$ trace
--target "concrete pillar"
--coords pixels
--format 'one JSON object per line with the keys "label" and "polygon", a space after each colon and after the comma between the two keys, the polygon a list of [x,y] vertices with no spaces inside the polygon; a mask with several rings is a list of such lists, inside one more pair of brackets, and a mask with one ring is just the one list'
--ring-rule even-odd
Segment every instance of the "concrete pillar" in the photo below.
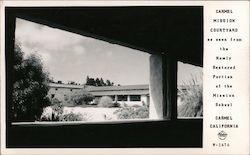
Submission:
{"label": "concrete pillar", "polygon": [[175,57],[173,57],[166,55],[151,55],[150,58],[150,82],[149,86],[150,92],[150,118],[153,119],[162,119],[173,120],[177,119],[177,65],[177,61]]}
{"label": "concrete pillar", "polygon": [[149,86],[150,96],[149,115],[149,118],[152,119],[163,119],[163,88],[162,83],[163,79],[162,70],[162,57],[159,55],[151,55],[150,58],[150,82]]}
{"label": "concrete pillar", "polygon": [[115,95],[115,99],[114,99],[116,103],[118,101],[118,97],[119,96]]}

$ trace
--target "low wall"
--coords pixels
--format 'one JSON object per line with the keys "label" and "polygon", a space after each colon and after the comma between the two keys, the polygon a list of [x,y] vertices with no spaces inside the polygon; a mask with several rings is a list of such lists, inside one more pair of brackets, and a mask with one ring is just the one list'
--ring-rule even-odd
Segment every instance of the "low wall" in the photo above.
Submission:
{"label": "low wall", "polygon": [[28,124],[12,125],[8,127],[7,138],[6,144],[7,148],[136,148],[140,147],[149,148],[156,148],[177,147],[181,148],[188,147],[193,147],[202,148],[202,125],[203,127],[202,119],[193,119],[191,120],[180,120],[172,122],[170,121],[150,121],[146,122],[114,123],[115,122],[98,124],[78,123],[72,124],[68,123],[60,124],[52,123],[54,124],[36,124],[38,125]]}

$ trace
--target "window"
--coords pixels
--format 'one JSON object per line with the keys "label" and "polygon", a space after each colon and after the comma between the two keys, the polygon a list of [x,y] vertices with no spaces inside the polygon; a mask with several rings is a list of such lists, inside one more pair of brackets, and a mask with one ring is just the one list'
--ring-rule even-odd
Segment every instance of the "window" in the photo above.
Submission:
{"label": "window", "polygon": [[118,95],[118,101],[127,101],[128,99],[128,95]]}
{"label": "window", "polygon": [[[87,107],[80,107],[86,109],[94,106],[95,105],[101,106],[100,102],[104,103],[102,106],[116,100],[116,96],[112,94],[132,94],[133,90],[137,94],[143,92],[149,93],[149,99],[142,100],[148,105],[151,104],[148,118],[159,119],[163,119],[163,104],[169,104],[176,101],[172,100],[166,101],[165,98],[173,98],[177,96],[177,105],[178,117],[190,117],[192,114],[182,114],[188,106],[187,99],[186,98],[191,96],[189,91],[199,89],[200,84],[193,84],[191,85],[187,82],[194,81],[194,79],[190,79],[183,84],[178,83],[177,94],[168,96],[166,97],[163,90],[168,89],[174,90],[175,85],[164,86],[163,80],[164,64],[165,58],[163,55],[155,54],[149,54],[145,52],[135,51],[131,49],[116,45],[115,46],[110,43],[64,31],[59,29],[54,29],[50,27],[21,19],[16,19],[16,35],[20,40],[21,45],[26,47],[23,49],[30,50],[29,45],[33,45],[44,60],[44,65],[48,68],[55,79],[65,79],[58,81],[58,84],[63,84],[63,81],[68,81],[72,79],[78,83],[82,80],[82,75],[86,75],[86,83],[82,83],[88,86],[75,98],[82,101],[76,101],[78,106],[81,102],[89,106]],[[59,48],[57,43],[58,39],[52,38],[53,46],[50,50],[46,48],[47,42],[46,40],[37,39],[34,34],[38,34],[45,35],[44,38],[51,39],[44,34],[55,34],[57,38],[62,38],[63,40],[61,45],[68,46],[65,49],[73,47],[72,52],[55,50]],[[178,81],[181,81],[188,76],[195,67],[186,67],[187,65],[180,62],[178,64]],[[142,99],[141,95],[117,95],[117,101],[134,101],[140,102]],[[28,34],[23,34],[22,29],[27,29],[27,27],[31,27],[35,33],[27,33],[30,31],[24,31]],[[55,62],[48,58],[63,56],[65,60],[57,59]],[[82,39],[94,45],[90,47],[85,42],[80,44],[79,43]],[[68,41],[67,38],[72,38],[76,40],[75,44]],[[24,51],[24,56],[30,55],[30,51]],[[195,117],[200,116],[202,112],[199,111],[199,114],[193,114]],[[98,48],[104,48],[103,52],[98,52]],[[126,60],[130,60],[129,66],[126,61]],[[40,26],[43,30],[43,34],[39,28]],[[202,111],[201,103],[199,103],[201,111]],[[89,75],[97,76],[95,77],[90,77]],[[110,81],[108,78],[115,79]],[[72,92],[73,88],[68,89]],[[25,35],[29,35],[29,37],[24,37]],[[32,39],[25,40],[30,37]],[[120,52],[117,48],[121,48]],[[98,62],[94,61],[98,58]],[[58,91],[57,87],[54,91]],[[60,93],[58,93],[58,97],[60,97]],[[73,64],[75,67],[71,68]],[[123,72],[120,71],[122,67]]]}
{"label": "window", "polygon": [[111,97],[114,102],[115,100],[115,95],[111,95],[110,97]]}
{"label": "window", "polygon": [[141,95],[130,95],[130,101],[141,101]]}
{"label": "window", "polygon": [[[16,18],[16,37],[19,39],[20,45],[24,47],[24,59],[29,57],[30,53],[40,58],[43,63],[42,66],[53,80],[59,82],[55,83],[58,87],[52,89],[56,91],[56,96],[58,100],[62,101],[62,105],[71,111],[75,111],[79,110],[80,115],[88,114],[86,122],[97,121],[119,121],[137,119],[149,119],[149,108],[142,104],[137,104],[137,107],[145,107],[145,112],[141,113],[137,112],[138,109],[132,109],[136,112],[131,111],[125,116],[125,109],[123,105],[130,106],[134,105],[126,102],[130,100],[128,94],[137,93],[135,94],[142,93],[151,94],[149,78],[149,76],[155,76],[149,74],[150,60],[151,54],[145,52],[122,46],[86,36],[73,33],[59,29],[52,28],[48,26],[29,21],[21,18]],[[141,95],[132,95],[130,101],[141,101]],[[68,87],[65,81],[74,81],[81,84],[73,87],[71,82],[68,82]],[[110,115],[112,112],[112,120],[105,115]],[[38,35],[46,39],[37,38]],[[146,101],[147,105],[151,102],[148,100]],[[50,87],[49,93],[53,92]],[[25,31],[30,28],[32,31]],[[38,52],[33,52],[34,48]],[[66,107],[66,105],[71,105],[71,107]],[[121,102],[115,103],[116,100]],[[118,108],[122,109],[117,112]],[[70,53],[68,49],[72,49]],[[129,60],[129,65],[126,61]],[[56,57],[59,59],[52,59]],[[135,114],[139,116],[132,116]]]}

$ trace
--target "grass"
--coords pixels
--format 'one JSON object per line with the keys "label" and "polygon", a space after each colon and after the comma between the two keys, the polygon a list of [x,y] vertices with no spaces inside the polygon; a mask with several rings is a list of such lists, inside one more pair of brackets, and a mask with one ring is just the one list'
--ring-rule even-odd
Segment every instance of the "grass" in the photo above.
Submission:
{"label": "grass", "polygon": [[203,90],[202,86],[203,85],[198,83],[198,79],[196,77],[192,76],[192,79],[188,82],[190,83],[184,83],[185,88],[184,90],[180,89],[178,93],[179,98],[178,107],[178,117],[202,117],[203,115],[203,94],[202,90]]}

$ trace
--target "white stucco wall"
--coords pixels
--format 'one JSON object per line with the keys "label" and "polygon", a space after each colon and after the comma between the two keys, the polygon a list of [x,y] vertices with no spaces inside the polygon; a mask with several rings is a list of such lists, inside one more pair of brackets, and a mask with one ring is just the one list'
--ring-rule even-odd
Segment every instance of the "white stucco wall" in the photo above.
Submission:
{"label": "white stucco wall", "polygon": [[[56,87],[52,87],[49,89],[48,96],[51,100],[51,95],[54,94],[55,94],[54,98],[56,98],[61,101],[64,102],[65,100],[65,96],[69,96],[68,97],[74,93],[75,92],[80,90],[81,89],[74,88],[62,88],[58,87],[56,91]],[[70,90],[72,89],[72,91]]]}
{"label": "white stucco wall", "polygon": [[117,101],[118,103],[123,104],[125,103],[126,104],[129,106],[138,105],[142,106],[143,105],[143,101],[146,105],[149,101],[147,99],[147,95],[141,95],[141,101],[130,101],[128,98],[128,101]]}
{"label": "white stucco wall", "polygon": [[[81,90],[82,89],[74,88],[57,87],[50,87],[48,94],[48,96],[51,100],[52,98],[52,94],[54,94],[54,98],[56,98],[60,101],[64,103],[68,102],[65,100],[66,98],[70,99],[70,96],[74,93]],[[116,101],[122,105],[125,103],[126,104],[129,106],[138,105],[142,106],[144,101],[145,104],[149,104],[150,100],[149,102],[149,96],[144,94],[142,95],[141,96],[141,101],[131,101],[130,99],[130,95],[128,95],[127,101]],[[117,95],[115,95],[116,97],[117,99]]]}

